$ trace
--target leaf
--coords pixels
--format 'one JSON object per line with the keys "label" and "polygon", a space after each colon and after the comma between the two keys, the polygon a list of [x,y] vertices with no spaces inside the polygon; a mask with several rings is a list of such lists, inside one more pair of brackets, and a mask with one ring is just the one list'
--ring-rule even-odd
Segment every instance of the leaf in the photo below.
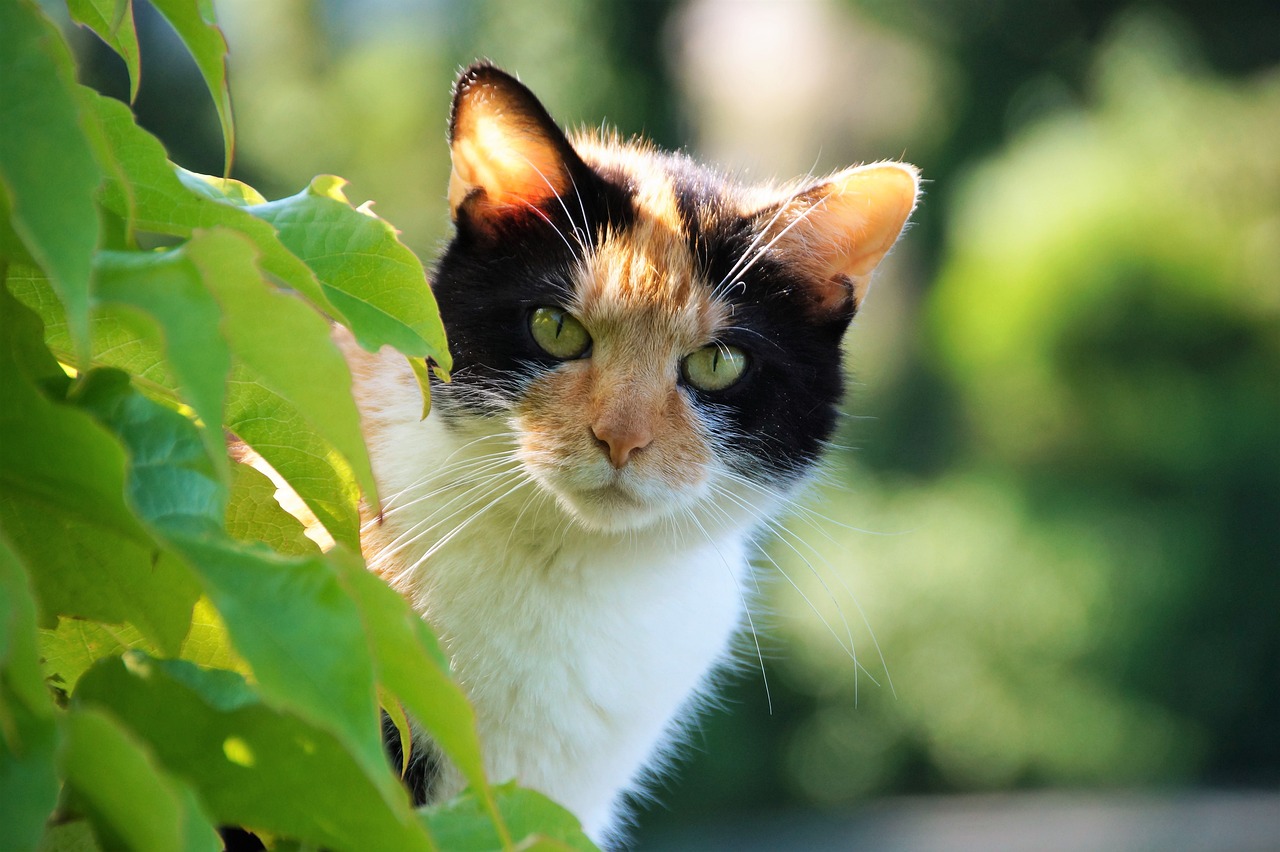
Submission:
{"label": "leaf", "polygon": [[[51,709],[49,695],[44,686],[37,643],[36,618],[36,606],[27,575],[16,554],[0,535],[0,616],[0,672],[17,698],[21,699],[28,710],[38,716],[47,715]],[[0,707],[0,736],[9,737],[4,710]]]}
{"label": "leaf", "polygon": [[267,199],[252,187],[238,180],[201,174],[189,171],[174,164],[173,169],[182,185],[196,194],[207,197],[215,201],[241,207],[267,203]]}
{"label": "leaf", "polygon": [[124,373],[101,369],[86,375],[77,400],[120,438],[131,454],[127,491],[132,504],[153,533],[192,567],[227,627],[235,648],[252,667],[262,694],[276,706],[286,708],[335,734],[389,799],[395,794],[395,782],[386,771],[379,730],[373,666],[357,607],[343,592],[324,557],[287,557],[263,547],[238,544],[225,533],[224,520],[227,495],[203,453],[196,426],[181,415],[150,400],[131,388]]}
{"label": "leaf", "polygon": [[63,719],[65,743],[61,758],[68,787],[74,791],[77,803],[87,812],[95,826],[95,832],[108,847],[159,852],[178,850],[218,852],[223,845],[210,822],[200,813],[191,796],[183,790],[184,785],[161,770],[143,747],[124,729],[104,713],[92,708],[76,708]]}
{"label": "leaf", "polygon": [[[343,457],[369,500],[376,503],[376,488],[351,391],[351,378],[345,362],[331,341],[328,323],[300,299],[267,287],[255,265],[253,244],[230,232],[212,231],[190,242],[183,250],[192,258],[224,310],[223,330],[238,362],[246,368],[239,374],[284,401],[309,429]],[[288,480],[291,474],[274,463],[276,444],[258,445],[247,435],[237,432]],[[330,529],[335,539],[358,546],[358,527]],[[307,489],[298,486],[299,495],[307,499]],[[354,503],[349,503],[352,515],[356,512]]]}
{"label": "leaf", "polygon": [[407,358],[409,364],[417,381],[423,402],[421,419],[424,420],[430,415],[431,405],[430,373],[424,360],[413,358]]}
{"label": "leaf", "polygon": [[353,549],[358,548],[360,488],[352,468],[335,447],[314,431],[289,402],[262,385],[246,367],[234,367],[229,381],[225,425],[262,456],[294,489],[334,539]]}
{"label": "leaf", "polygon": [[212,3],[196,0],[152,0],[152,4],[172,26],[193,57],[214,101],[221,127],[224,141],[224,170],[229,174],[235,147],[234,124],[226,68],[226,55],[228,50],[225,38],[216,24]]}
{"label": "leaf", "polygon": [[[203,269],[191,259],[191,244],[169,252],[100,252],[95,263],[97,297],[105,307],[120,306],[138,310],[154,320],[163,333],[164,353],[183,400],[191,406],[207,427],[201,431],[209,455],[224,474],[226,467],[226,451],[221,429],[227,376],[231,365],[230,347],[220,332],[222,311],[207,288]],[[191,242],[199,244],[210,238],[202,233]]]}
{"label": "leaf", "polygon": [[[164,355],[164,341],[158,324],[137,312],[116,310],[102,304],[90,315],[91,364],[116,367],[132,374],[140,386],[155,394],[178,401],[177,383]],[[14,265],[9,267],[8,287],[15,298],[39,317],[43,323],[45,343],[56,358],[67,363],[75,362],[75,352],[64,309],[53,290],[47,276],[34,267]]]}
{"label": "leaf", "polygon": [[54,26],[29,2],[0,3],[0,111],[0,194],[7,194],[10,225],[42,268],[47,271],[66,310],[77,355],[87,357],[91,259],[99,238],[99,221],[92,197],[101,177],[78,117],[73,65],[67,46]]}
{"label": "leaf", "polygon": [[102,848],[97,841],[87,820],[80,819],[48,826],[38,846],[38,852],[101,852]]}
{"label": "leaf", "polygon": [[179,657],[204,667],[224,669],[248,676],[252,669],[235,650],[231,642],[225,623],[208,597],[201,597],[196,603],[192,616],[192,627]]}
{"label": "leaf", "polygon": [[[188,401],[206,423],[224,422],[286,478],[336,540],[358,548],[360,486],[374,488],[345,363],[329,339],[328,324],[295,298],[272,291],[254,265],[253,246],[238,235],[222,229],[198,234],[182,247],[166,252],[103,252],[99,266],[104,298],[93,316],[93,362],[124,368],[145,378],[148,385]],[[16,266],[9,283],[23,302],[34,307],[50,325],[49,342],[61,354],[69,340],[58,304],[39,271]],[[203,435],[211,456],[221,463],[223,452],[220,431],[208,430]],[[223,369],[229,348],[237,362],[226,389],[225,414],[221,409]],[[134,307],[156,322],[144,322],[137,312]]]}
{"label": "leaf", "polygon": [[56,805],[59,788],[55,759],[59,738],[54,719],[51,715],[36,715],[11,691],[4,679],[0,677],[0,716],[5,722],[0,734],[0,849],[20,851],[34,849],[39,841],[47,818]]}
{"label": "leaf", "polygon": [[[571,813],[539,793],[509,783],[494,787],[493,792],[502,815],[519,849],[561,849],[596,852],[597,848],[583,833],[579,821]],[[470,792],[447,803],[419,810],[419,817],[430,826],[433,836],[441,848],[457,852],[486,852],[503,846],[481,804]]]}
{"label": "leaf", "polygon": [[155,646],[147,640],[137,628],[129,624],[116,625],[70,618],[60,618],[56,630],[40,630],[39,645],[45,675],[67,692],[72,692],[80,677],[99,659],[120,654],[134,648],[157,652]]}
{"label": "leaf", "polygon": [[130,81],[130,103],[136,101],[140,76],[140,55],[131,0],[68,0],[67,4],[72,18],[75,22],[88,27],[121,57],[126,64]]}
{"label": "leaf", "polygon": [[161,763],[192,786],[209,814],[217,821],[308,840],[338,850],[398,849],[430,850],[430,838],[415,819],[403,790],[389,803],[333,735],[265,705],[241,677],[230,672],[203,670],[185,662],[156,660],[132,651],[123,659],[103,660],[85,675],[75,697],[75,706],[104,708],[146,742]]}
{"label": "leaf", "polygon": [[314,555],[319,552],[316,544],[306,536],[302,524],[282,508],[275,498],[276,486],[268,477],[249,465],[236,463],[232,467],[231,487],[226,524],[229,534],[240,542],[263,542],[278,552],[287,555]]}
{"label": "leaf", "polygon": [[293,196],[246,209],[276,226],[281,241],[314,270],[328,299],[362,347],[372,352],[388,344],[410,357],[431,358],[447,372],[452,367],[444,330],[420,261],[397,237],[394,229],[365,206],[354,208],[341,191],[346,182],[330,174],[315,177],[306,189]]}
{"label": "leaf", "polygon": [[209,184],[179,176],[192,174],[179,169],[177,174],[159,141],[137,125],[129,108],[117,101],[84,89],[85,109],[95,114],[116,160],[120,163],[124,177],[109,173],[103,188],[102,203],[116,214],[128,218],[135,227],[145,231],[189,237],[198,229],[224,225],[248,237],[259,250],[263,267],[290,287],[301,293],[321,310],[331,310],[314,275],[306,265],[281,244],[272,226],[236,206],[214,199],[227,194],[213,191]]}
{"label": "leaf", "polygon": [[[125,457],[121,447],[89,417],[65,405],[58,405],[45,398],[23,377],[18,352],[43,350],[31,313],[0,287],[0,338],[10,345],[0,347],[0,528],[24,563],[41,566],[32,577],[45,624],[52,624],[52,615],[63,614],[114,622],[131,621],[161,648],[176,653],[189,625],[190,608],[199,590],[183,566],[161,556],[157,545],[138,523],[123,497]],[[85,583],[86,566],[92,566],[95,582]]]}

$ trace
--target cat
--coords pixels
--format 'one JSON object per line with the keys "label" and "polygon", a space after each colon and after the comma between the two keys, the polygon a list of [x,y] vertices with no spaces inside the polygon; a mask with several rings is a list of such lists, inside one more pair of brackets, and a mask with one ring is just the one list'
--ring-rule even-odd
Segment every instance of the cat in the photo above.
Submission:
{"label": "cat", "polygon": [[[538,789],[575,812],[589,837],[604,845],[621,843],[627,829],[627,798],[664,767],[678,733],[712,688],[748,615],[753,541],[810,478],[835,425],[842,391],[841,340],[866,293],[871,273],[897,240],[918,199],[919,177],[914,166],[886,161],[787,186],[744,187],[688,158],[602,132],[566,136],[524,84],[489,63],[467,67],[455,84],[449,130],[452,170],[447,193],[455,233],[430,275],[455,361],[452,383],[434,382],[434,411],[422,421],[415,376],[401,357],[345,346],[383,505],[367,518],[363,540],[369,566],[400,592],[437,631],[476,710],[488,775]],[[413,784],[418,801],[439,801],[461,791],[463,777],[415,733]]]}

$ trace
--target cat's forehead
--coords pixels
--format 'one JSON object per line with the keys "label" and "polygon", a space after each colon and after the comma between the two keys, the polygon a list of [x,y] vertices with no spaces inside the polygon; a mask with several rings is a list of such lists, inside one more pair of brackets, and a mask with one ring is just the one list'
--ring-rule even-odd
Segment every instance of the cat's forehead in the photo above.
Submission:
{"label": "cat's forehead", "polygon": [[694,251],[700,237],[696,217],[691,215],[688,189],[678,169],[645,149],[576,139],[575,144],[582,158],[596,171],[625,187],[631,203],[631,216],[626,227],[601,233],[593,251],[582,262],[576,284],[577,306],[586,318],[600,324],[629,323],[646,319],[655,332],[707,339],[727,320],[729,306],[717,296],[713,282],[708,281]]}

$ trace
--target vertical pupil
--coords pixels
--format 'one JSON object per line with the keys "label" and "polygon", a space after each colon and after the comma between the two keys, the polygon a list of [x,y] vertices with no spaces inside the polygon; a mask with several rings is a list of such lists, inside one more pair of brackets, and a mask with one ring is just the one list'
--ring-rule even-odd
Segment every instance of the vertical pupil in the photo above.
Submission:
{"label": "vertical pupil", "polygon": [[563,329],[565,318],[564,312],[557,312],[556,316],[557,320],[556,331],[556,338],[560,337]]}
{"label": "vertical pupil", "polygon": [[711,368],[713,373],[717,371],[720,360],[721,354],[718,348],[714,351],[712,367]]}

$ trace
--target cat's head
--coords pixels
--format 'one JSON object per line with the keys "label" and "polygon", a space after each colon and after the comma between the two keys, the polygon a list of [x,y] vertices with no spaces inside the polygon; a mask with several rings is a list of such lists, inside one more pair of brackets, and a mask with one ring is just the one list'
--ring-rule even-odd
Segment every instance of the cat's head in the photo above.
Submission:
{"label": "cat's head", "polygon": [[871,273],[896,240],[918,199],[918,171],[905,163],[877,163],[783,188],[742,186],[684,157],[594,134],[567,138],[530,91],[509,75],[485,63],[466,70],[457,83],[449,127],[453,167],[448,196],[457,233],[437,266],[433,283],[456,363],[454,384],[437,395],[444,418],[510,430],[523,468],[573,517],[591,530],[635,529],[716,500],[739,516],[734,499],[760,504],[747,493],[780,494],[812,468],[835,425],[842,388],[840,341],[866,293]]}

